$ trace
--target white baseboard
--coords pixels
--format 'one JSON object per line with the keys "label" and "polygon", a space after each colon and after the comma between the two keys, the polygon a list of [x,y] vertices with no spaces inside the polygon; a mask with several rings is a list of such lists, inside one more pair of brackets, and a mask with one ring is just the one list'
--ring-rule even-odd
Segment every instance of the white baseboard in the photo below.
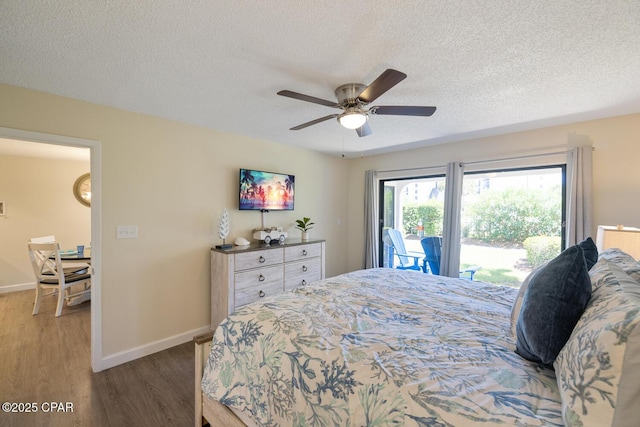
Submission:
{"label": "white baseboard", "polygon": [[35,288],[35,282],[30,282],[32,283],[27,283],[11,285],[8,285],[0,287],[0,294],[5,293],[15,292],[27,290],[34,290]]}
{"label": "white baseboard", "polygon": [[121,364],[126,363],[181,344],[191,341],[194,337],[211,331],[210,325],[169,337],[141,346],[110,355],[103,358],[99,368],[96,372],[114,367]]}

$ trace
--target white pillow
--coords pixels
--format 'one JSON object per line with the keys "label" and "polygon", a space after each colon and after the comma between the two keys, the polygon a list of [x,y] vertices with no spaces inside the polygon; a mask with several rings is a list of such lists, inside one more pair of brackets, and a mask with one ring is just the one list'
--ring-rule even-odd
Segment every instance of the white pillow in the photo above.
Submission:
{"label": "white pillow", "polygon": [[567,342],[555,360],[554,365],[559,390],[561,395],[563,419],[566,426],[579,426],[618,427],[639,425],[640,417],[640,286],[618,266],[602,257],[590,272],[593,289],[590,301]]}
{"label": "white pillow", "polygon": [[640,282],[640,263],[635,260],[631,255],[617,248],[605,249],[600,255],[600,258],[603,258],[612,263],[618,266],[635,281]]}

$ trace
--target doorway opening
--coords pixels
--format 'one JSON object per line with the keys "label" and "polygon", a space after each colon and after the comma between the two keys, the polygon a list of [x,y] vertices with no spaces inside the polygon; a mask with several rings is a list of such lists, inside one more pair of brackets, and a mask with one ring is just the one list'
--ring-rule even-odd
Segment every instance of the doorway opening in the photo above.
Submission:
{"label": "doorway opening", "polygon": [[91,309],[91,367],[94,372],[102,371],[102,318],[101,295],[101,184],[101,145],[99,141],[63,136],[0,127],[0,137],[24,143],[40,143],[52,147],[73,147],[89,149],[90,155],[91,189],[91,241],[92,300]]}

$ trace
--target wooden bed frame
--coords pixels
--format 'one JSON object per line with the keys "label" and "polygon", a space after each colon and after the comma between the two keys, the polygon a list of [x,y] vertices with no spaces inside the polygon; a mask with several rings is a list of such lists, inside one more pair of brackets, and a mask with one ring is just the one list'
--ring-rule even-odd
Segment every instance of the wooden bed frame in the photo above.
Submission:
{"label": "wooden bed frame", "polygon": [[208,423],[213,426],[236,427],[246,427],[249,425],[240,420],[229,408],[216,401],[205,396],[201,389],[201,382],[204,369],[211,349],[213,332],[194,337],[195,349],[195,427],[201,427]]}

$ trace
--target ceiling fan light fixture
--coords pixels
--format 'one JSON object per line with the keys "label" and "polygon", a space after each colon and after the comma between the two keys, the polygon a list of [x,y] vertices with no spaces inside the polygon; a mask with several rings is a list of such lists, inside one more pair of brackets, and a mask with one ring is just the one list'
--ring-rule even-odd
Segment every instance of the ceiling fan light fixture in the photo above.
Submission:
{"label": "ceiling fan light fixture", "polygon": [[367,122],[369,115],[406,116],[413,116],[426,117],[430,116],[436,111],[436,107],[418,106],[371,106],[370,104],[408,76],[400,71],[388,68],[384,71],[368,86],[361,83],[350,83],[339,86],[335,91],[337,102],[327,100],[287,90],[277,91],[278,95],[342,110],[342,113],[332,114],[294,126],[289,130],[296,131],[335,118],[345,128],[355,131],[360,138],[373,134],[371,128]]}
{"label": "ceiling fan light fixture", "polygon": [[344,127],[348,129],[357,129],[364,125],[367,119],[367,115],[358,110],[352,111],[348,110],[338,116],[338,120],[340,124]]}

